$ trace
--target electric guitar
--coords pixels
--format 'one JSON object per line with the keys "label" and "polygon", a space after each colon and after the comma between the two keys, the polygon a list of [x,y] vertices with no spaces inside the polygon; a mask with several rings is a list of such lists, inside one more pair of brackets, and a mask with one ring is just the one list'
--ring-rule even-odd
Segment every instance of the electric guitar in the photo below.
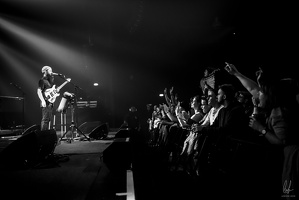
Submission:
{"label": "electric guitar", "polygon": [[54,103],[56,99],[56,96],[57,98],[60,94],[59,92],[61,88],[65,86],[66,84],[70,82],[71,79],[69,77],[64,83],[59,86],[60,87],[54,88],[57,86],[53,85],[52,88],[46,89],[44,93],[45,99],[46,100],[51,103]]}

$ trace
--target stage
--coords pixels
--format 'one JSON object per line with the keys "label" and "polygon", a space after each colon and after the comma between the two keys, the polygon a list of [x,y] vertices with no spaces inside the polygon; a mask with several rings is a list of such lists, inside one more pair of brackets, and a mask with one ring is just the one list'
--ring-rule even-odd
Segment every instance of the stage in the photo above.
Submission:
{"label": "stage", "polygon": [[[115,141],[112,137],[105,140],[77,141],[75,140],[70,143],[66,141],[62,141],[58,143],[54,150],[55,162],[50,161],[39,164],[33,168],[29,169],[16,169],[2,168],[0,172],[1,182],[1,199],[64,199],[115,199],[127,199],[129,196],[134,198],[134,188],[132,170],[123,168],[110,170],[106,164],[104,154]],[[1,138],[1,151],[13,143],[17,139],[12,137]],[[122,149],[115,149],[114,152],[123,151]],[[115,144],[113,148],[118,148]],[[124,143],[127,140],[123,139]],[[111,155],[107,154],[106,157]]]}

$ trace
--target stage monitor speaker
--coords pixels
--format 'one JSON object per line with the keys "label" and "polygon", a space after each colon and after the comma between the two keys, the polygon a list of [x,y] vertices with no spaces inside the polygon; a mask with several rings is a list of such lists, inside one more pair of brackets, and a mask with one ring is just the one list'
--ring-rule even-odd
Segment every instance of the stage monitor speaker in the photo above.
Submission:
{"label": "stage monitor speaker", "polygon": [[40,131],[41,129],[41,125],[39,125],[35,124],[31,126],[24,130],[24,132],[22,134],[23,136],[30,133]]}
{"label": "stage monitor speaker", "polygon": [[83,123],[78,127],[84,134],[89,136],[89,138],[95,139],[97,140],[106,138],[108,134],[109,130],[109,128],[108,123],[103,123],[100,121],[94,121],[90,122],[85,122]]}
{"label": "stage monitor speaker", "polygon": [[95,139],[96,140],[105,139],[108,135],[109,130],[108,125],[109,124],[106,123],[99,125],[92,130],[89,134],[89,138]]}
{"label": "stage monitor speaker", "polygon": [[92,121],[88,122],[85,122],[81,124],[78,128],[85,134],[86,134],[86,135],[90,133],[93,129],[102,124],[102,122],[100,121]]}
{"label": "stage monitor speaker", "polygon": [[25,169],[32,168],[38,164],[46,160],[49,156],[53,154],[55,148],[57,143],[57,138],[56,131],[53,129],[49,130],[41,131],[29,131],[13,142],[0,152],[0,161],[2,167],[6,167],[14,169]]}
{"label": "stage monitor speaker", "polygon": [[115,139],[114,139],[113,143],[108,146],[103,152],[103,161],[110,170],[123,170],[130,169],[131,167],[132,159],[131,144],[128,138],[117,138]]}

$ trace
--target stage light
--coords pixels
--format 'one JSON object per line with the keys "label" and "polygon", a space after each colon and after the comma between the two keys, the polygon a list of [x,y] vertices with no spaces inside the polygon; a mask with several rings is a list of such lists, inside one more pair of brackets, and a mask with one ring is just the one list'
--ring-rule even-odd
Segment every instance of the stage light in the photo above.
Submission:
{"label": "stage light", "polygon": [[[45,56],[54,60],[59,61],[60,65],[66,66],[74,70],[74,66],[76,63],[80,63],[81,59],[81,53],[76,51],[71,47],[61,45],[59,41],[55,41],[54,39],[50,38],[51,36],[34,31],[33,28],[25,27],[22,22],[18,23],[7,20],[3,18],[0,18],[0,27],[4,30],[10,33],[15,36],[15,40],[17,40],[21,43],[27,46],[36,53],[42,56]],[[36,26],[42,26],[41,24]]]}

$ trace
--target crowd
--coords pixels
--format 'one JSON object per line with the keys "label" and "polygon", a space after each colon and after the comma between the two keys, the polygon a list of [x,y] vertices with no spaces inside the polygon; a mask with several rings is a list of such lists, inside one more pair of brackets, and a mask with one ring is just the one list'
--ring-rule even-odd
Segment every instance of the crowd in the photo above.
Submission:
{"label": "crowd", "polygon": [[[213,177],[218,181],[225,180],[223,183],[234,189],[233,195],[248,195],[254,198],[261,197],[267,199],[293,199],[299,196],[299,129],[298,124],[299,100],[299,88],[297,80],[290,78],[278,78],[260,68],[256,73],[256,80],[252,80],[241,73],[233,64],[225,63],[222,69],[206,70],[204,75],[200,82],[201,88],[198,95],[190,97],[190,101],[183,101],[175,91],[173,87],[169,89],[165,88],[164,92],[165,102],[153,106],[152,115],[148,120],[148,145],[158,151],[164,158],[165,163],[170,171],[182,171],[192,177],[204,180]],[[227,79],[222,77],[223,73],[235,79],[242,87],[241,89]]]}

